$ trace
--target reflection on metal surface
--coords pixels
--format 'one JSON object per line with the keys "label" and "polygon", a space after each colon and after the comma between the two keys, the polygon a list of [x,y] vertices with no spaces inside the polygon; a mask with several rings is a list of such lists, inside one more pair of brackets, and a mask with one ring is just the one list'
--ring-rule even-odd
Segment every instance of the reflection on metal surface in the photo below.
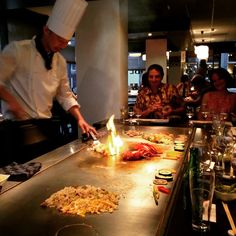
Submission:
{"label": "reflection on metal surface", "polygon": [[151,163],[146,165],[145,164],[145,168],[148,174],[149,173],[153,173],[155,171],[156,167],[157,166],[155,166]]}
{"label": "reflection on metal surface", "polygon": [[70,147],[70,150],[71,154],[74,154],[75,152],[73,147]]}
{"label": "reflection on metal surface", "polygon": [[56,236],[77,236],[75,235],[84,236],[97,236],[99,235],[97,231],[93,228],[93,226],[87,224],[81,223],[83,224],[74,224],[66,225],[58,230],[55,235]]}

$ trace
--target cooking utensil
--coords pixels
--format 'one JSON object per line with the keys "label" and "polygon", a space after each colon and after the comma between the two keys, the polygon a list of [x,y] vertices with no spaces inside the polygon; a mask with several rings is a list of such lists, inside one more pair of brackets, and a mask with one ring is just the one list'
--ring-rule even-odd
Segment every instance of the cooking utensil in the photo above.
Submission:
{"label": "cooking utensil", "polygon": [[226,214],[231,227],[232,231],[235,236],[236,233],[236,228],[234,222],[234,221],[228,207],[227,203],[226,203],[222,201],[222,204]]}
{"label": "cooking utensil", "polygon": [[100,144],[101,144],[101,143],[94,134],[90,131],[89,132],[89,133],[93,140],[93,144],[97,145]]}

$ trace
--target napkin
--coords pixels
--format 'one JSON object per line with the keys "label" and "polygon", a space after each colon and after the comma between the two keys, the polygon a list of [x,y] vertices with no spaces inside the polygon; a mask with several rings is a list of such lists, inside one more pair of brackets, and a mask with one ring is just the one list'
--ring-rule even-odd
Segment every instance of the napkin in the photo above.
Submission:
{"label": "napkin", "polygon": [[31,177],[41,169],[41,163],[39,162],[32,162],[23,164],[19,164],[15,162],[12,163],[4,167],[0,168],[0,171],[1,173],[10,175],[9,179],[7,180],[16,181],[23,181],[28,179]]}

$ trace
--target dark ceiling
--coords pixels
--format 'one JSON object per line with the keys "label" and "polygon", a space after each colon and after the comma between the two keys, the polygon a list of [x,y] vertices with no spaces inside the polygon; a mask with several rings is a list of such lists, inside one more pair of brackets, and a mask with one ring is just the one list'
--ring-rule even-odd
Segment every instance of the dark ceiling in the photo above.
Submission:
{"label": "dark ceiling", "polygon": [[145,40],[148,32],[152,32],[152,38],[167,38],[168,42],[168,49],[175,51],[186,46],[189,43],[185,42],[190,39],[190,35],[189,31],[190,27],[190,19],[184,7],[182,0],[178,1],[178,4],[170,4],[174,1],[162,0],[156,1],[138,0],[134,1],[130,0],[128,2],[128,18],[129,40],[129,47],[130,51],[136,51],[140,49],[145,52]]}
{"label": "dark ceiling", "polygon": [[168,45],[168,49],[173,51],[180,50],[193,50],[193,46],[197,44],[208,44],[213,50],[217,51],[221,50],[226,52],[229,51],[236,51],[235,45],[236,39],[236,15],[235,11],[236,7],[236,0],[230,0],[225,1],[219,0],[134,0],[128,0],[129,7],[128,14],[129,36],[129,47],[130,51],[136,51],[139,49],[145,51],[145,39],[148,38],[147,33],[152,32],[152,38],[167,38]]}
{"label": "dark ceiling", "polygon": [[38,7],[42,6],[53,5],[55,1],[56,0],[1,0],[1,1],[6,3],[7,9],[14,9],[30,7]]}
{"label": "dark ceiling", "polygon": [[[168,50],[176,51],[183,50],[192,50],[194,44],[207,44],[212,46],[215,50],[236,51],[235,43],[236,41],[236,0],[230,0],[224,1],[220,0],[128,0],[128,23],[129,51],[138,51],[145,52],[145,41],[148,37],[147,35],[150,31],[152,34],[151,38],[167,38]],[[37,7],[53,5],[56,0],[1,0],[1,4],[5,3],[8,10],[8,17],[20,17],[22,21],[24,19],[30,23],[41,24],[42,19],[33,13],[23,8],[30,7]]]}

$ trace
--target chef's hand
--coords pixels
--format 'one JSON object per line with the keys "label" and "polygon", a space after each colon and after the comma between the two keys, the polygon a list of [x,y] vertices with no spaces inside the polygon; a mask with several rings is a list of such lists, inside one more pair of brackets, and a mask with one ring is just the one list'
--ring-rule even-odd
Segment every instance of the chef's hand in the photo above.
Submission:
{"label": "chef's hand", "polygon": [[88,136],[90,131],[91,132],[96,135],[97,135],[97,132],[95,128],[91,126],[83,119],[79,119],[78,121],[78,125],[79,125],[82,131],[82,133],[87,133]]}
{"label": "chef's hand", "polygon": [[88,136],[90,131],[91,132],[96,135],[97,135],[97,133],[94,127],[90,126],[85,120],[82,115],[81,116],[80,110],[78,105],[74,105],[76,106],[73,106],[67,111],[71,114],[76,118],[78,124],[81,129],[82,133],[86,133]]}

